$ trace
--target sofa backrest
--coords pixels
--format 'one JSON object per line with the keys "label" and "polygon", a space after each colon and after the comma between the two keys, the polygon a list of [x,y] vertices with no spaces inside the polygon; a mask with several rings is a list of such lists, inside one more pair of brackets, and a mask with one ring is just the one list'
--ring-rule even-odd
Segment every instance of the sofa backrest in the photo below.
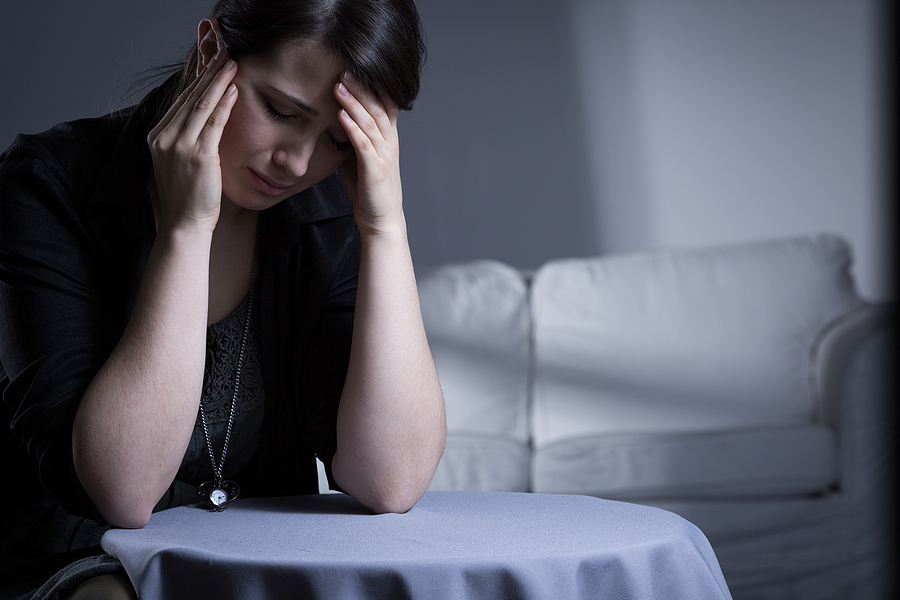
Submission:
{"label": "sofa backrest", "polygon": [[817,418],[809,384],[811,348],[821,327],[859,302],[850,274],[851,254],[848,245],[836,236],[822,236],[688,251],[660,252],[653,254],[554,261],[543,265],[535,274],[531,292],[534,345],[533,435],[536,448],[564,439],[588,435],[701,432],[806,424]]}

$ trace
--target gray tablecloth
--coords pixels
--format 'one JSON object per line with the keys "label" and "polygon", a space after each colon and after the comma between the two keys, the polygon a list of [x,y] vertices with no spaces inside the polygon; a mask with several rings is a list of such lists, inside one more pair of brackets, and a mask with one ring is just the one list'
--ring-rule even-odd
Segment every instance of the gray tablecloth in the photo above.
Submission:
{"label": "gray tablecloth", "polygon": [[714,553],[700,530],[674,514],[653,508],[583,496],[480,492],[428,492],[408,514],[373,515],[348,496],[339,495],[237,500],[221,514],[187,506],[155,514],[142,530],[110,530],[101,540],[105,550],[122,561],[142,600],[191,598],[240,599],[274,598],[359,599],[580,599],[647,600],[680,599],[698,600],[731,598]]}

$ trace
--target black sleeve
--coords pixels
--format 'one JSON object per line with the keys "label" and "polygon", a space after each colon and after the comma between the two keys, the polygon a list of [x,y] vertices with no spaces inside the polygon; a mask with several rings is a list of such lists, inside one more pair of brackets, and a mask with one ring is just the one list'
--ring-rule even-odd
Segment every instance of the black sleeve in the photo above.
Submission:
{"label": "black sleeve", "polygon": [[26,446],[29,459],[37,465],[42,483],[68,513],[103,521],[85,493],[75,474],[72,452],[72,424],[83,393],[115,345],[121,325],[117,325],[103,291],[106,287],[103,264],[83,218],[83,204],[77,180],[35,142],[3,156],[0,164],[0,357],[6,376],[0,383],[4,402],[12,419],[10,425],[15,437]]}
{"label": "black sleeve", "polygon": [[309,418],[304,437],[309,448],[323,463],[332,489],[339,489],[333,478],[331,466],[336,449],[336,428],[338,408],[348,369],[352,337],[360,259],[358,241],[356,237],[357,244],[350,249],[337,273],[334,284],[312,331],[310,347],[310,359],[306,368],[308,411]]}

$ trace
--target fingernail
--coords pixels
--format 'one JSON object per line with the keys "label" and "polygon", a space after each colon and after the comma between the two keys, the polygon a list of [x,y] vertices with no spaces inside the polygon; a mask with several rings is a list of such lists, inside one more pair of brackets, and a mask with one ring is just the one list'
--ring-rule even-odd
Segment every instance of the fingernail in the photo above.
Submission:
{"label": "fingernail", "polygon": [[236,87],[235,84],[230,84],[226,91],[226,95],[229,96],[233,95],[236,91]]}
{"label": "fingernail", "polygon": [[356,81],[354,77],[349,71],[345,71],[343,75],[346,82],[353,84]]}
{"label": "fingernail", "polygon": [[348,91],[346,87],[345,87],[343,83],[338,83],[338,93],[343,96],[347,96],[348,95]]}
{"label": "fingernail", "polygon": [[231,59],[224,65],[223,70],[228,70],[234,67],[236,63],[233,59]]}

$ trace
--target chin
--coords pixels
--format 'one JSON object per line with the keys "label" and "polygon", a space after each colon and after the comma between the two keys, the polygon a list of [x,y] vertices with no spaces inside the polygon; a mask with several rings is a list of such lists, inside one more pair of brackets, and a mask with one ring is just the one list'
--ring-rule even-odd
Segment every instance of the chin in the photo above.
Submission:
{"label": "chin", "polygon": [[238,207],[249,210],[260,211],[271,207],[290,197],[307,189],[309,186],[298,185],[287,189],[280,193],[274,194],[260,188],[250,175],[245,178],[241,177],[230,181],[223,181],[223,190],[225,198]]}
{"label": "chin", "polygon": [[280,196],[276,197],[259,194],[255,195],[245,194],[240,194],[232,196],[226,194],[222,201],[227,201],[239,208],[246,210],[257,211],[261,211],[276,205],[296,192],[290,192]]}
{"label": "chin", "polygon": [[230,202],[240,208],[248,210],[259,211],[269,208],[279,203],[285,199],[301,191],[300,188],[292,188],[279,195],[272,195],[264,193],[252,187],[244,186],[229,186],[224,188],[224,199]]}

